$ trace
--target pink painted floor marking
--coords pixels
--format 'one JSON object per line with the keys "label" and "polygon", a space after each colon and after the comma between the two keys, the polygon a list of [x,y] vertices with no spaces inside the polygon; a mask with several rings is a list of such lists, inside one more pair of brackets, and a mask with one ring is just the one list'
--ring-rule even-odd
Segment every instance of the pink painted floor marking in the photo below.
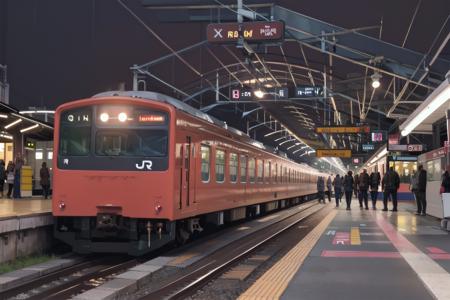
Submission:
{"label": "pink painted floor marking", "polygon": [[349,258],[401,258],[401,257],[400,253],[396,252],[368,251],[342,251],[324,250],[321,254],[322,257],[335,257],[344,258],[342,257]]}
{"label": "pink painted floor marking", "polygon": [[350,243],[350,233],[348,232],[337,232],[335,235],[335,236],[332,243],[334,244],[332,245],[349,245]]}
{"label": "pink painted floor marking", "polygon": [[450,260],[450,254],[446,253],[442,254],[429,254],[430,257],[436,260]]}
{"label": "pink painted floor marking", "polygon": [[427,250],[432,254],[448,254],[447,252],[439,248],[435,247],[426,247]]}

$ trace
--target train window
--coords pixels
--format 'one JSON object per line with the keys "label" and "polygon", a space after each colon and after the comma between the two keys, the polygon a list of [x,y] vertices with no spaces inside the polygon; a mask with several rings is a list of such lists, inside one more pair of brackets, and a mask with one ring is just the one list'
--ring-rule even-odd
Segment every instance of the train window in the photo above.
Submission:
{"label": "train window", "polygon": [[282,165],[280,165],[279,178],[279,182],[282,183],[283,181],[283,169]]}
{"label": "train window", "polygon": [[209,182],[210,178],[210,147],[201,145],[201,178],[203,182]]}
{"label": "train window", "polygon": [[284,182],[287,182],[288,178],[287,167],[284,167]]}
{"label": "train window", "polygon": [[262,183],[263,181],[263,161],[261,160],[257,160],[257,179],[258,183]]}
{"label": "train window", "polygon": [[225,152],[221,150],[216,150],[215,161],[216,182],[224,182],[225,178]]}
{"label": "train window", "polygon": [[254,183],[255,181],[255,160],[254,158],[250,158],[248,164],[249,181],[250,183]]}
{"label": "train window", "polygon": [[266,162],[265,167],[265,175],[264,173],[266,183],[270,183],[270,178],[271,178],[270,174],[271,168],[271,162]]}
{"label": "train window", "polygon": [[153,129],[154,130],[144,129],[146,130],[140,129],[126,130],[122,129],[118,130],[112,129],[107,130],[101,130],[97,131],[95,145],[96,155],[101,156],[114,156],[137,157],[163,157],[167,155],[168,141],[168,135],[167,130]]}
{"label": "train window", "polygon": [[235,183],[237,182],[238,164],[238,158],[237,154],[233,153],[230,153],[229,166],[229,168],[230,182]]}
{"label": "train window", "polygon": [[82,108],[63,112],[61,115],[60,132],[60,139],[59,154],[65,156],[85,156],[89,154],[91,142],[91,115],[92,113],[91,108]]}
{"label": "train window", "polygon": [[277,182],[278,181],[277,174],[278,168],[278,164],[276,163],[274,168],[273,173],[274,182]]}
{"label": "train window", "polygon": [[247,158],[245,155],[241,155],[240,158],[240,182],[242,183],[246,183],[247,179]]}

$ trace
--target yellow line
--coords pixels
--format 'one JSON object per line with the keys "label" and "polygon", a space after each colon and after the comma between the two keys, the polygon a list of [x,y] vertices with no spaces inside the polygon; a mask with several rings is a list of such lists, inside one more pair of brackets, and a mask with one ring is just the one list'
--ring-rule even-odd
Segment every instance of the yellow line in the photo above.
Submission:
{"label": "yellow line", "polygon": [[351,230],[351,236],[350,234],[351,240],[351,245],[361,245],[361,243],[360,232],[359,227],[352,227]]}
{"label": "yellow line", "polygon": [[313,230],[292,249],[279,261],[262,276],[248,289],[237,299],[239,300],[275,299],[280,298],[287,286],[323,233],[336,215],[337,211],[332,211]]}

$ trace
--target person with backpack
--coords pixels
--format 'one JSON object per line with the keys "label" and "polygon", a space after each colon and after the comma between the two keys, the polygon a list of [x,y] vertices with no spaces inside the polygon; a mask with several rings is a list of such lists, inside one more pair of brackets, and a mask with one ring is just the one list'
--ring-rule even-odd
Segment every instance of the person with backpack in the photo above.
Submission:
{"label": "person with backpack", "polygon": [[335,194],[336,207],[339,207],[341,197],[342,189],[342,178],[337,174],[333,181],[334,190]]}
{"label": "person with backpack", "polygon": [[372,172],[369,179],[370,185],[370,190],[372,205],[372,209],[375,210],[376,210],[376,205],[378,193],[378,191],[381,179],[380,177],[381,177],[379,172]]}
{"label": "person with backpack", "polygon": [[348,171],[347,175],[345,176],[343,184],[344,188],[345,195],[346,199],[347,208],[345,209],[350,210],[351,208],[351,202],[354,186],[354,180],[352,175],[352,171]]}
{"label": "person with backpack", "polygon": [[366,210],[368,210],[368,196],[369,180],[369,176],[366,169],[363,169],[363,172],[360,174],[359,179],[359,186],[358,184],[359,192],[358,198],[359,200],[360,208],[363,208],[363,203]]}
{"label": "person with backpack", "polygon": [[395,168],[391,167],[389,169],[384,176],[382,181],[382,185],[384,193],[383,203],[384,205],[383,211],[387,211],[388,209],[388,199],[391,195],[392,198],[393,206],[392,212],[397,212],[397,191],[399,187],[400,183],[400,178],[398,174],[394,169]]}

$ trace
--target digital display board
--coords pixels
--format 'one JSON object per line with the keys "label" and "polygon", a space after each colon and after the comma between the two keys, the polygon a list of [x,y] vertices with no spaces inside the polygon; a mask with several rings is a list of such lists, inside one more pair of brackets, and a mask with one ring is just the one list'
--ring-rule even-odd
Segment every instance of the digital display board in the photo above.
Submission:
{"label": "digital display board", "polygon": [[207,40],[211,43],[224,43],[237,42],[241,36],[245,41],[252,42],[279,41],[284,40],[284,22],[278,21],[273,21],[269,22],[246,22],[241,24],[237,23],[220,23],[208,24],[207,29]]}
{"label": "digital display board", "polygon": [[298,86],[296,89],[296,94],[295,96],[300,98],[311,97],[320,97],[324,95],[323,88],[322,86]]}
{"label": "digital display board", "polygon": [[373,144],[363,144],[362,146],[362,150],[365,151],[371,151],[375,149],[373,148],[375,148]]}
{"label": "digital display board", "polygon": [[138,121],[142,123],[164,123],[165,121],[165,116],[161,115],[146,114],[142,114],[138,116]]}
{"label": "digital display board", "polygon": [[316,152],[316,157],[336,157],[347,158],[351,158],[352,154],[352,151],[349,149],[317,149]]}
{"label": "digital display board", "polygon": [[386,141],[386,132],[384,131],[372,131],[371,136],[371,141],[375,143],[378,143]]}
{"label": "digital display board", "polygon": [[370,127],[366,126],[359,126],[361,127],[353,126],[337,126],[333,127],[316,127],[315,131],[317,133],[334,134],[332,133],[338,134],[336,133],[343,134],[352,134],[365,133],[369,133],[370,131]]}

